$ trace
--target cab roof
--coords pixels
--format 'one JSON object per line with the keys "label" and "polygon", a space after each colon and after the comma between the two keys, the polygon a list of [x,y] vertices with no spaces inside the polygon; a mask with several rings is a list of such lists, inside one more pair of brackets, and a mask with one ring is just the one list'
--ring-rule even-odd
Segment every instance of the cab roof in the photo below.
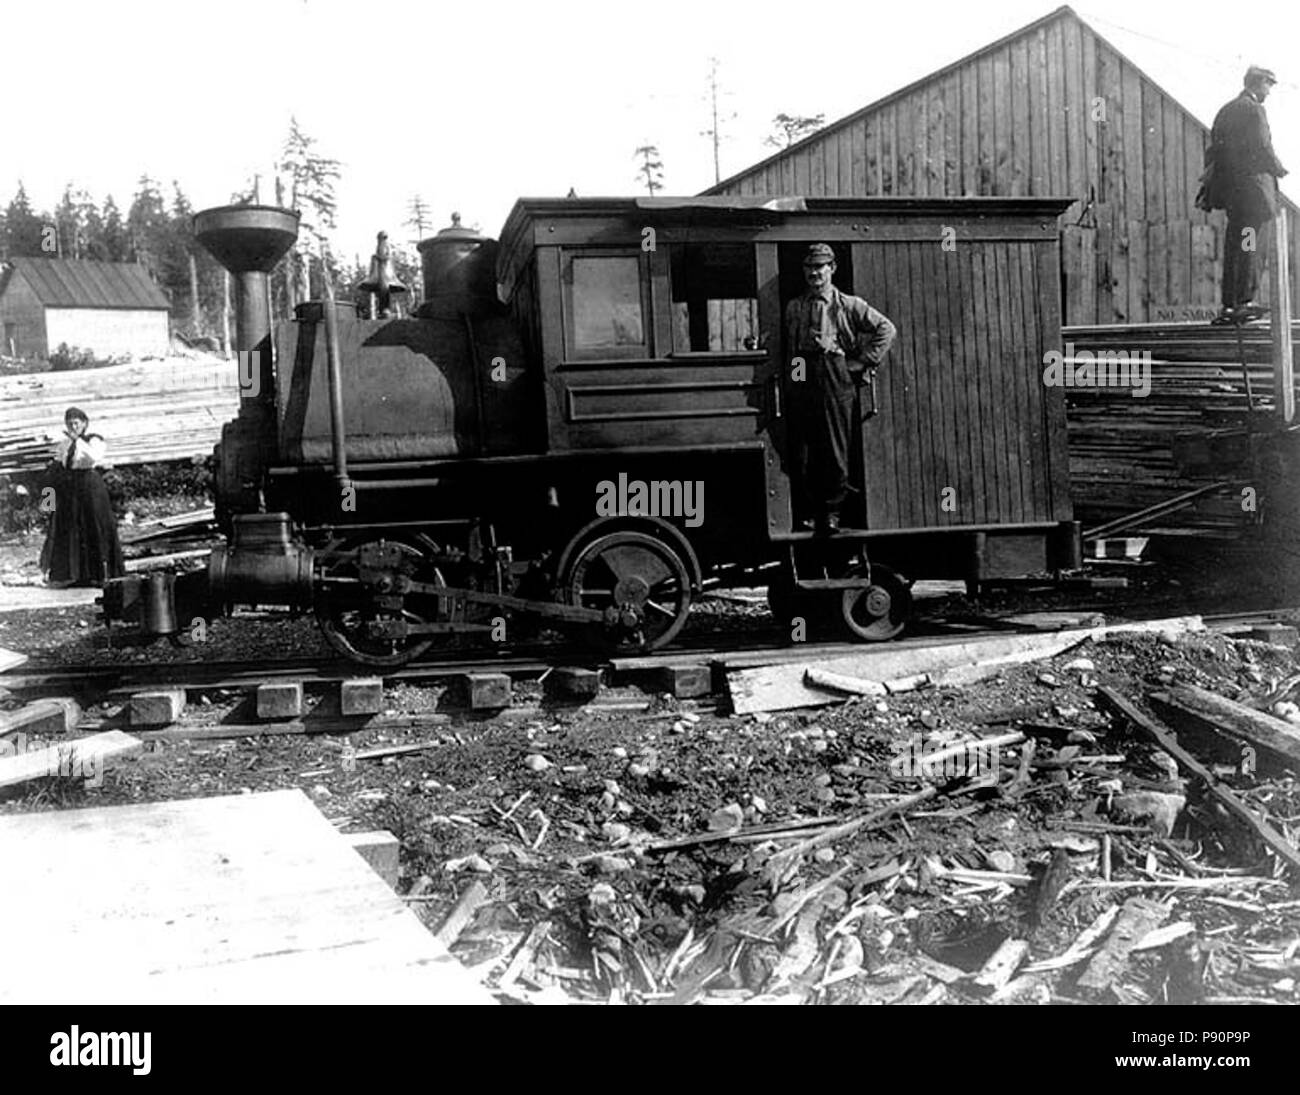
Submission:
{"label": "cab roof", "polygon": [[523,267],[529,262],[536,247],[554,245],[628,246],[639,242],[642,229],[650,217],[656,229],[696,230],[702,234],[711,229],[752,230],[756,235],[773,226],[804,222],[812,234],[850,217],[881,219],[956,216],[968,218],[1055,218],[1075,200],[1070,197],[925,197],[901,196],[816,197],[765,195],[728,196],[519,198],[501,230],[497,277],[510,295]]}

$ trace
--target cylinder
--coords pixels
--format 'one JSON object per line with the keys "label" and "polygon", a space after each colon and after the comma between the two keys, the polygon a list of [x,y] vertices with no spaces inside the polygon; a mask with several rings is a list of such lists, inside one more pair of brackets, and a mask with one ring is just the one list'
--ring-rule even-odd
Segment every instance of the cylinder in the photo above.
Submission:
{"label": "cylinder", "polygon": [[294,539],[288,514],[283,513],[238,515],[234,517],[231,543],[226,548],[214,551],[209,559],[208,578],[214,603],[226,609],[235,604],[285,606],[303,609],[311,605],[314,554],[311,548]]}

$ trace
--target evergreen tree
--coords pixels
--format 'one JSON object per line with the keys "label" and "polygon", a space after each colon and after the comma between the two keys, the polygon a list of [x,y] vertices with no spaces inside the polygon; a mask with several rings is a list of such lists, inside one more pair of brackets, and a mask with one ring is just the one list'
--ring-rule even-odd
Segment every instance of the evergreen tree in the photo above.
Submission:
{"label": "evergreen tree", "polygon": [[428,203],[418,194],[412,197],[408,205],[408,218],[405,223],[416,230],[416,240],[420,241],[427,237],[432,229],[433,223],[433,215]]}
{"label": "evergreen tree", "polygon": [[60,203],[55,212],[55,222],[57,234],[57,252],[60,257],[67,259],[76,259],[84,257],[85,240],[82,210],[74,195],[72,185],[68,183],[65,187]]}
{"label": "evergreen tree", "polygon": [[102,238],[103,258],[107,261],[119,262],[128,260],[130,253],[130,241],[119,210],[113,198],[110,194],[105,199],[102,216],[103,223]]}
{"label": "evergreen tree", "polygon": [[138,189],[128,213],[126,222],[130,249],[128,258],[145,266],[156,279],[163,280],[168,247],[169,222],[163,199],[156,182],[147,175],[142,175],[138,183]]}
{"label": "evergreen tree", "polygon": [[637,148],[633,155],[641,157],[643,161],[637,173],[640,180],[646,187],[649,194],[652,198],[656,191],[663,188],[663,182],[662,178],[663,164],[659,159],[659,151],[656,146],[647,144]]}
{"label": "evergreen tree", "polygon": [[193,209],[178,181],[173,180],[173,197],[165,243],[165,256],[162,279],[168,290],[173,304],[172,317],[180,323],[197,328],[191,332],[196,336],[202,333],[201,299],[195,300],[197,276],[197,259],[193,279],[191,277],[191,258],[197,247],[192,228]]}
{"label": "evergreen tree", "polygon": [[82,257],[100,261],[109,261],[106,244],[104,219],[88,193],[81,189],[76,196],[80,220],[83,226],[84,240],[84,252]]}
{"label": "evergreen tree", "polygon": [[825,123],[825,114],[810,116],[789,115],[783,112],[775,116],[773,120],[774,133],[765,139],[764,143],[770,146],[780,148],[788,148],[798,141],[822,128]]}
{"label": "evergreen tree", "polygon": [[290,309],[299,302],[311,297],[312,255],[316,256],[317,269],[328,252],[328,238],[335,226],[336,203],[335,186],[341,175],[340,161],[322,155],[315,149],[316,141],[301,130],[295,117],[291,117],[289,132],[276,167],[281,177],[277,179],[277,194],[287,180],[288,207],[300,213],[299,238],[293,254],[286,256],[287,296]]}
{"label": "evergreen tree", "polygon": [[5,211],[5,234],[3,251],[6,257],[49,257],[49,252],[42,252],[42,231],[45,222],[43,218],[33,211],[21,180],[16,194]]}

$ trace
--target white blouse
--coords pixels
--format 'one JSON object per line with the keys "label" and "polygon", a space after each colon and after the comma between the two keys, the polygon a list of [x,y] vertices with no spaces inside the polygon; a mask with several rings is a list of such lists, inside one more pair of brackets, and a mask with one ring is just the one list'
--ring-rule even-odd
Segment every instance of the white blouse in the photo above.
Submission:
{"label": "white blouse", "polygon": [[[102,437],[84,438],[69,438],[66,434],[59,439],[55,459],[60,466],[76,469],[86,469],[105,466],[107,447]],[[71,464],[68,464],[69,447],[75,447]]]}

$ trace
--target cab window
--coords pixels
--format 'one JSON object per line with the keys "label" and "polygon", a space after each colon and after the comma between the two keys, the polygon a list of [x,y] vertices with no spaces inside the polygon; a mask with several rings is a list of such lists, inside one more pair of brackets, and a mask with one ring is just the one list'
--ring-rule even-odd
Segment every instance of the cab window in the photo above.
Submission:
{"label": "cab window", "polygon": [[566,349],[569,358],[650,357],[644,263],[638,252],[567,252],[563,267]]}
{"label": "cab window", "polygon": [[671,252],[671,275],[673,310],[673,352],[737,352],[756,348],[759,335],[755,250],[751,244],[706,244],[675,245]]}

